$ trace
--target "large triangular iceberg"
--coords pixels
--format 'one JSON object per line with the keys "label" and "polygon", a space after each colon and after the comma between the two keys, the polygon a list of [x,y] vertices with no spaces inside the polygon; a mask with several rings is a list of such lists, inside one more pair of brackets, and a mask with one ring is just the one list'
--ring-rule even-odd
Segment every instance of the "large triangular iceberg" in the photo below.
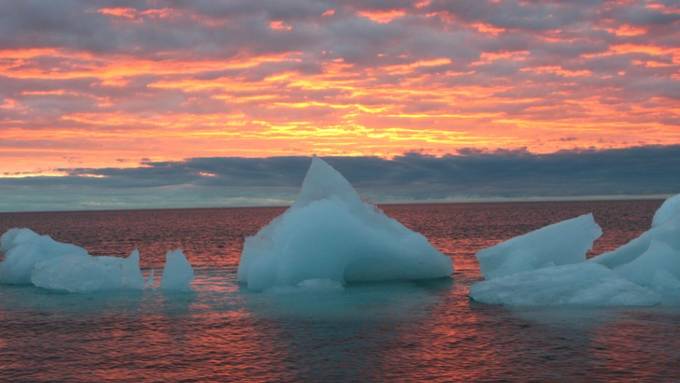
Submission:
{"label": "large triangular iceberg", "polygon": [[326,280],[337,283],[402,280],[414,280],[447,277],[453,272],[452,260],[438,251],[420,234],[410,230],[375,207],[362,201],[357,193],[343,176],[324,161],[315,157],[304,180],[299,196],[294,204],[283,214],[264,227],[254,236],[246,238],[238,270],[238,281],[247,285],[249,289],[262,290],[277,286],[298,286],[308,280]]}

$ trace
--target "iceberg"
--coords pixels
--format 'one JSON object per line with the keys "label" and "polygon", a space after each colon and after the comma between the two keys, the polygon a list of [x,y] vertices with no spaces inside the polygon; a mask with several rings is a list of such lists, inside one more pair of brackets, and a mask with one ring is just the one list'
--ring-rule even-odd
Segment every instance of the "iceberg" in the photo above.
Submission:
{"label": "iceberg", "polygon": [[[486,280],[473,285],[470,291],[470,297],[478,302],[509,305],[547,306],[558,305],[631,306],[680,303],[680,194],[666,200],[656,212],[650,229],[621,247],[585,261],[585,253],[599,233],[595,223],[580,217],[571,221],[575,226],[566,226],[559,223],[513,239],[505,243],[478,253],[482,270]],[[551,247],[549,236],[535,235],[547,229],[552,230],[553,241],[561,243],[558,247]],[[586,232],[595,235],[586,248]],[[573,253],[560,252],[559,247],[572,249]],[[517,274],[518,269],[526,270]]]}
{"label": "iceberg", "polygon": [[511,239],[492,247],[481,250],[476,255],[479,262],[481,272],[486,279],[491,279],[525,271],[533,270],[549,266],[571,264],[585,261],[587,251],[592,248],[594,241],[601,236],[602,230],[595,221],[592,214],[588,214],[550,225]]}
{"label": "iceberg", "polygon": [[75,245],[62,243],[54,240],[49,235],[40,235],[29,229],[23,228],[15,228],[9,230],[0,237],[0,250],[4,255],[4,259],[0,264],[0,283],[9,284],[31,284],[31,274],[36,264],[53,259],[68,255],[75,256],[86,256],[88,252],[84,249]]}
{"label": "iceberg", "polygon": [[323,280],[332,285],[361,282],[431,279],[451,276],[453,269],[452,260],[438,251],[420,234],[410,230],[375,207],[362,201],[356,191],[342,175],[321,159],[314,157],[303,182],[299,196],[290,208],[263,228],[254,236],[246,238],[237,273],[238,281],[257,291],[278,287],[306,285],[314,282],[304,282]]}
{"label": "iceberg", "polygon": [[135,249],[128,258],[106,256],[76,255],[65,255],[37,263],[31,275],[31,281],[35,286],[47,289],[78,293],[114,290],[140,290],[144,288],[144,279],[139,266],[140,254]]}
{"label": "iceberg", "polygon": [[161,281],[161,289],[166,290],[183,291],[187,291],[191,290],[191,284],[194,278],[194,273],[192,268],[182,251],[178,249],[178,250],[168,252],[166,255],[166,259]]}
{"label": "iceberg", "polygon": [[[40,235],[29,229],[14,228],[9,230],[0,237],[0,251],[5,255],[0,265],[0,284],[31,284],[46,289],[77,293],[118,290],[140,290],[154,285],[154,271],[150,270],[149,277],[145,280],[139,265],[140,259],[139,251],[135,250],[126,258],[107,256],[92,256],[84,249],[76,245],[57,242],[47,235]],[[166,263],[161,284],[162,288],[168,290],[188,290],[193,279],[193,270],[181,251],[177,251],[166,253]]]}
{"label": "iceberg", "polygon": [[648,289],[631,282],[604,266],[589,261],[575,264],[556,266],[518,273],[476,283],[470,288],[470,296],[472,300],[488,304],[499,304],[511,306],[649,306],[661,303],[658,295]]}

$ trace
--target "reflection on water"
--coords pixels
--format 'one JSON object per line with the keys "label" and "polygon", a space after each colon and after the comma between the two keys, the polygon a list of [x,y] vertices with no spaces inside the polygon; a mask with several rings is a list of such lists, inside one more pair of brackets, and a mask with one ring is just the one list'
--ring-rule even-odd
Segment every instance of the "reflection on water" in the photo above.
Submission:
{"label": "reflection on water", "polygon": [[448,289],[453,282],[449,279],[435,281],[415,283],[389,283],[352,285],[340,291],[332,290],[317,291],[303,289],[290,291],[263,293],[243,292],[244,303],[250,312],[262,318],[300,320],[315,320],[327,322],[352,321],[385,321],[385,317],[394,322],[412,320],[428,315],[432,305],[436,303],[440,295],[448,293]]}
{"label": "reflection on water", "polygon": [[131,293],[77,295],[54,293],[32,287],[0,286],[0,381],[9,381],[371,381],[468,381],[493,380],[524,381],[671,381],[680,375],[680,340],[677,336],[680,311],[671,308],[619,309],[512,309],[476,304],[467,298],[469,286],[480,277],[473,255],[477,249],[548,223],[592,210],[607,234],[597,245],[597,252],[616,246],[644,230],[659,201],[629,202],[391,206],[386,210],[407,225],[424,233],[435,245],[456,259],[455,281],[351,285],[342,290],[280,291],[272,293],[255,293],[242,289],[234,279],[243,234],[252,234],[281,209],[232,209],[132,212],[17,214],[0,214],[0,231],[10,226],[29,226],[62,240],[80,243],[97,253],[124,255],[137,245],[142,250],[143,266],[159,268],[166,249],[183,246],[193,264],[198,265],[193,293],[164,293],[159,290]]}

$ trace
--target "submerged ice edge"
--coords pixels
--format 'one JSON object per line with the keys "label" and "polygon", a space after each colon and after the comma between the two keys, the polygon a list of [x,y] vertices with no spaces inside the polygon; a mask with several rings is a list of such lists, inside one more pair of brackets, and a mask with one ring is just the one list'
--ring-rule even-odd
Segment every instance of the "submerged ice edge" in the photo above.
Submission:
{"label": "submerged ice edge", "polygon": [[546,306],[563,305],[618,306],[680,305],[680,194],[666,200],[656,212],[650,229],[617,249],[586,260],[586,254],[601,231],[590,215],[582,216],[547,226],[480,251],[477,255],[485,280],[474,284],[469,291],[471,299],[484,303],[514,306]]}
{"label": "submerged ice edge", "polygon": [[[92,256],[84,249],[76,245],[63,243],[53,240],[49,235],[40,235],[27,228],[14,228],[9,230],[0,237],[0,251],[5,255],[0,265],[0,284],[31,284],[45,289],[77,293],[123,290],[139,290],[153,286],[153,271],[146,282],[139,266],[140,254],[136,249],[126,258],[107,256]],[[189,290],[193,278],[193,270],[180,249],[168,253],[161,286],[165,290]]]}

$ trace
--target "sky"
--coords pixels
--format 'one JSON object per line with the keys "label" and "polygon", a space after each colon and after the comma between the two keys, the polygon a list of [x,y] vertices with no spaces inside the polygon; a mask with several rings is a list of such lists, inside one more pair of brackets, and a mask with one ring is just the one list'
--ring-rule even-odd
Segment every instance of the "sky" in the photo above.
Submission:
{"label": "sky", "polygon": [[[198,166],[202,184],[231,178],[230,191],[214,204],[253,203],[252,197],[238,197],[238,189],[252,186],[236,167],[296,163],[280,170],[285,182],[269,174],[257,188],[258,202],[288,200],[291,193],[280,191],[298,182],[310,155],[337,158],[338,164],[381,164],[390,169],[403,169],[403,164],[417,158],[432,166],[419,170],[426,174],[438,173],[438,166],[467,163],[472,158],[529,158],[546,165],[558,159],[574,162],[583,157],[626,155],[639,162],[641,153],[676,156],[642,161],[653,170],[655,162],[676,161],[680,137],[680,7],[676,1],[600,1],[284,0],[13,1],[0,0],[0,195],[2,210],[88,206],[133,206],[145,197],[133,183],[134,175],[174,170],[167,178],[179,182],[163,188],[186,188],[183,170]],[[461,185],[439,179],[420,180],[422,188],[432,187],[430,194],[414,190],[390,196],[383,185],[362,185],[378,199],[465,198],[472,196],[555,195],[549,184],[530,187],[522,181],[531,171],[516,175],[513,192],[475,182]],[[676,192],[663,176],[633,190],[603,171],[597,181],[614,189],[591,188],[579,194],[640,194]],[[47,187],[75,195],[72,201],[33,202]],[[111,188],[110,202],[73,187]],[[232,169],[233,174],[212,176],[208,165]],[[174,203],[195,205],[208,202],[187,200],[186,189]],[[346,168],[352,179],[362,169]],[[368,176],[384,181],[383,173]]]}

